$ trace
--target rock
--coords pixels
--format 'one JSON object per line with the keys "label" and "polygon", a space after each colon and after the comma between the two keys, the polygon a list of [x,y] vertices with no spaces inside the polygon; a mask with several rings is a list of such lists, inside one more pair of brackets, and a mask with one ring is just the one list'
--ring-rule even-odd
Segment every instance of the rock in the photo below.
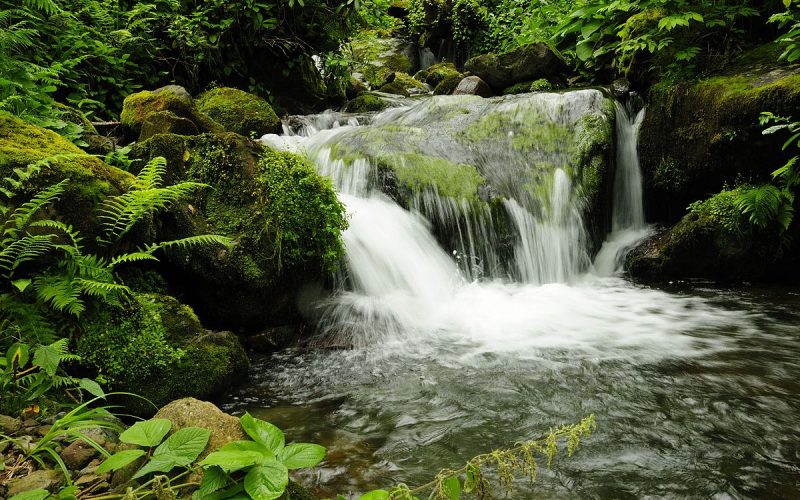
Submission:
{"label": "rock", "polygon": [[[163,256],[163,270],[168,280],[180,285],[188,302],[207,323],[216,327],[256,331],[269,325],[294,322],[298,316],[295,295],[304,281],[322,281],[335,256],[343,252],[338,230],[321,232],[320,228],[342,228],[345,223],[343,211],[329,182],[322,178],[306,160],[290,153],[274,152],[238,134],[226,133],[186,137],[174,135],[159,135],[137,145],[131,152],[132,157],[147,160],[155,156],[167,156],[170,166],[169,179],[194,181],[211,184],[215,188],[201,194],[196,201],[173,212],[161,222],[163,239],[177,239],[210,232],[231,237],[236,242],[230,249],[213,246],[194,248],[190,252],[177,249]],[[278,254],[279,228],[296,236],[281,242]],[[262,306],[269,303],[268,312]]]}
{"label": "rock", "polygon": [[346,111],[352,113],[363,113],[380,111],[384,109],[388,106],[388,103],[379,97],[368,93],[365,93],[360,95],[348,103],[346,107]]}
{"label": "rock", "polygon": [[348,99],[354,99],[361,94],[368,91],[368,89],[364,82],[353,77],[349,81],[345,91],[346,97]]}
{"label": "rock", "polygon": [[259,137],[271,133],[280,133],[282,129],[280,120],[269,103],[265,100],[255,95],[236,89],[228,87],[220,87],[207,91],[198,97],[197,102],[199,110],[224,127],[226,131],[233,132],[249,137]]}
{"label": "rock", "polygon": [[184,135],[197,135],[200,133],[197,126],[190,119],[179,116],[171,111],[166,110],[156,112],[149,115],[144,119],[141,129],[139,140],[144,140],[157,134],[168,134],[170,133]]}
{"label": "rock", "polygon": [[119,169],[107,165],[97,158],[87,154],[56,133],[36,126],[7,113],[0,112],[0,178],[9,176],[15,168],[24,169],[27,165],[46,159],[50,159],[40,172],[27,182],[31,191],[42,189],[65,179],[70,179],[63,193],[55,204],[53,216],[81,231],[84,238],[84,244],[90,247],[100,230],[94,212],[99,200],[123,192],[135,181],[132,175]]}
{"label": "rock", "polygon": [[32,472],[26,476],[8,481],[8,497],[12,497],[23,492],[38,489],[44,489],[54,494],[61,486],[65,484],[65,479],[60,470],[38,470]]}
{"label": "rock", "polygon": [[625,78],[621,78],[613,81],[610,89],[615,98],[619,100],[624,100],[629,94],[631,90],[631,85],[629,81]]}
{"label": "rock", "polygon": [[411,95],[420,94],[428,92],[428,88],[423,83],[416,80],[405,73],[396,72],[390,74],[389,78],[385,84],[379,88],[380,91],[386,93],[400,95],[407,97]]}
{"label": "rock", "polygon": [[106,374],[115,390],[130,392],[147,398],[152,404],[138,398],[126,398],[127,407],[138,414],[151,415],[155,409],[151,404],[159,406],[182,396],[209,397],[231,386],[246,375],[249,365],[247,356],[236,336],[229,332],[206,332],[191,308],[170,297],[156,294],[136,294],[124,309],[109,309],[86,321],[85,330],[78,342],[78,350],[85,362]]}
{"label": "rock", "polygon": [[445,63],[439,63],[432,66],[426,70],[426,76],[423,81],[433,88],[439,85],[443,81],[448,78],[462,76],[453,63],[443,62]]}
{"label": "rock", "polygon": [[172,433],[186,427],[200,427],[210,430],[209,442],[200,458],[201,459],[210,453],[233,441],[250,439],[242,429],[239,419],[223,412],[212,403],[191,398],[183,398],[169,403],[156,413],[155,418],[163,418],[172,422]]}
{"label": "rock", "polygon": [[[183,87],[171,85],[152,91],[144,91],[132,94],[125,98],[120,118],[122,125],[130,131],[133,137],[139,137],[146,119],[155,113],[167,110],[177,117],[191,121],[200,132],[223,132],[222,126],[211,119],[197,109],[193,99]],[[164,127],[163,123],[160,127]]]}
{"label": "rock", "polygon": [[266,354],[274,352],[292,345],[301,335],[296,325],[286,325],[267,329],[261,332],[252,335],[248,335],[245,339],[245,343],[247,347],[257,352]]}
{"label": "rock", "polygon": [[452,93],[454,95],[474,95],[482,97],[492,97],[494,94],[489,86],[479,76],[470,76],[462,79],[458,84]]}
{"label": "rock", "polygon": [[523,46],[503,54],[485,54],[469,59],[465,64],[465,69],[488,83],[493,89],[500,91],[516,83],[536,80],[542,78],[555,78],[569,71],[568,67],[559,53],[546,44],[541,42]]}
{"label": "rock", "polygon": [[387,75],[394,72],[400,72],[408,74],[413,73],[416,68],[411,56],[412,48],[407,42],[398,38],[362,38],[351,41],[354,64],[354,70],[364,76],[365,80],[375,88],[383,84]]}
{"label": "rock", "polygon": [[19,431],[22,427],[22,422],[20,419],[4,415],[0,415],[0,431],[2,431],[2,434],[13,434]]}
{"label": "rock", "polygon": [[82,440],[76,440],[68,445],[60,454],[63,461],[70,470],[80,470],[99,454],[99,452],[86,442]]}
{"label": "rock", "polygon": [[451,95],[458,86],[458,84],[463,80],[463,75],[459,74],[453,74],[446,77],[435,87],[433,91],[434,95]]}
{"label": "rock", "polygon": [[764,127],[759,124],[759,114],[766,109],[778,115],[794,116],[800,108],[800,69],[791,67],[775,69],[745,66],[735,69],[734,73],[675,83],[661,82],[650,89],[645,118],[640,131],[639,150],[648,219],[673,224],[681,218],[689,204],[720,191],[724,184],[734,185],[741,179],[769,181],[773,171],[789,159],[791,151],[781,151],[785,136],[780,134],[762,135]]}

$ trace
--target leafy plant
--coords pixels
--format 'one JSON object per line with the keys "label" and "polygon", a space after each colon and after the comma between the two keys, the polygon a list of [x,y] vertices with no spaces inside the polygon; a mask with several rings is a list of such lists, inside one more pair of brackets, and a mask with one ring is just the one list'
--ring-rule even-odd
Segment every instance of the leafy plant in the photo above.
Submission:
{"label": "leafy plant", "polygon": [[[413,488],[403,484],[397,485],[388,490],[382,489],[370,491],[360,496],[358,500],[418,500],[422,498],[449,500],[457,500],[462,493],[474,494],[481,498],[491,497],[491,484],[486,476],[487,469],[492,468],[496,471],[500,488],[510,495],[513,491],[513,483],[516,474],[527,476],[531,482],[535,481],[538,468],[537,456],[545,458],[548,469],[559,451],[559,441],[565,442],[567,455],[572,456],[579,446],[582,437],[588,437],[596,427],[594,415],[590,415],[577,424],[564,426],[550,431],[547,436],[536,440],[527,441],[507,450],[497,450],[471,458],[462,468],[456,470],[446,469],[439,472],[433,480],[423,485]],[[339,499],[345,500],[340,494]]]}
{"label": "leafy plant", "polygon": [[777,24],[782,29],[786,29],[786,32],[779,37],[777,41],[785,46],[784,50],[778,59],[792,63],[800,59],[800,1],[796,0],[783,0],[786,11],[774,14],[768,20],[769,23]]}

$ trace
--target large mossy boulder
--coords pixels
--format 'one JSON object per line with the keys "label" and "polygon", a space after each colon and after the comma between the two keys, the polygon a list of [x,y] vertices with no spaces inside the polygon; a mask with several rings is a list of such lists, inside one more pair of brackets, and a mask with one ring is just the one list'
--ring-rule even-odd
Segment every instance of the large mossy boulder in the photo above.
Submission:
{"label": "large mossy boulder", "polygon": [[413,59],[414,49],[405,41],[399,38],[382,38],[373,35],[369,36],[365,35],[352,41],[351,45],[353,57],[355,64],[353,69],[354,73],[360,74],[364,80],[371,84],[373,88],[380,87],[391,73],[399,72],[409,74],[414,72],[417,65]]}
{"label": "large mossy boulder", "polygon": [[237,133],[247,137],[260,136],[271,133],[279,133],[281,129],[281,121],[267,101],[255,95],[236,89],[228,87],[220,87],[208,91],[200,95],[197,100],[198,109],[224,127],[226,131]]}
{"label": "large mossy boulder", "polygon": [[[107,379],[110,386],[116,391],[130,392],[144,397],[157,406],[184,396],[208,398],[228,388],[246,375],[249,365],[247,356],[236,336],[229,332],[213,332],[205,330],[192,309],[171,297],[157,294],[135,294],[130,302],[117,307],[109,307],[88,317],[84,325],[84,331],[78,341],[78,350],[84,363],[94,368]],[[155,409],[152,405],[133,397],[128,404],[139,414],[151,414]]]}
{"label": "large mossy boulder", "polygon": [[[148,118],[154,121],[153,115],[167,111],[171,114],[161,114],[159,123],[151,123],[151,127],[158,129],[160,133],[186,133],[185,124],[180,121],[175,121],[174,116],[192,122],[199,132],[223,132],[222,126],[197,109],[192,96],[181,86],[171,85],[152,91],[143,91],[129,95],[124,101],[120,119],[122,124],[134,138],[146,139],[147,137],[139,137],[142,131],[143,126]],[[170,124],[175,124],[180,128],[176,129],[168,128]]]}
{"label": "large mossy boulder", "polygon": [[[98,203],[108,196],[119,194],[127,189],[134,181],[133,175],[106,164],[94,156],[89,155],[56,133],[39,127],[7,113],[0,112],[0,177],[7,177],[16,169],[22,169],[31,164],[37,163],[41,169],[39,174],[34,176],[21,195],[28,197],[41,189],[66,179],[70,181],[66,187],[64,193],[54,205],[56,217],[71,225],[86,235],[98,235],[99,231],[95,210]],[[91,244],[92,237],[84,243]]]}
{"label": "large mossy boulder", "polygon": [[693,81],[657,84],[650,91],[645,119],[640,132],[639,148],[648,218],[672,223],[682,217],[688,204],[717,192],[727,183],[732,186],[737,180],[767,181],[771,172],[787,161],[787,153],[780,151],[784,138],[779,135],[763,135],[758,115],[766,111],[785,116],[797,116],[800,111],[800,69],[787,67],[777,69],[772,61],[769,67],[749,66],[736,68],[730,73]]}
{"label": "large mossy boulder", "polygon": [[389,74],[388,80],[390,80],[379,88],[380,92],[407,97],[411,95],[417,95],[429,92],[428,89],[422,82],[413,78],[406,73],[400,72]]}
{"label": "large mossy boulder", "polygon": [[195,136],[159,135],[136,145],[131,154],[144,160],[163,155],[169,160],[169,181],[189,180],[206,183],[212,186],[184,209],[174,211],[163,221],[162,234],[166,240],[208,233],[222,234],[235,239],[232,248],[205,247],[186,252],[172,252],[164,258],[164,271],[169,281],[184,290],[187,300],[210,325],[241,330],[252,330],[275,324],[287,324],[297,319],[296,293],[304,283],[323,279],[342,255],[341,230],[347,225],[342,208],[329,181],[323,178],[300,156],[265,149],[256,142],[234,133]]}
{"label": "large mossy boulder", "polygon": [[653,280],[704,278],[726,282],[772,280],[790,280],[799,276],[800,253],[797,244],[792,244],[793,237],[781,239],[774,229],[753,227],[736,205],[737,196],[744,187],[723,191],[704,201],[692,204],[690,211],[675,225],[656,234],[630,253],[627,258],[625,269],[635,278]]}
{"label": "large mossy boulder", "polygon": [[526,81],[533,81],[543,78],[551,80],[556,79],[568,72],[568,67],[559,53],[545,43],[533,43],[518,48],[506,53],[498,54],[485,54],[469,59],[465,64],[465,70],[479,77],[488,83],[496,93],[500,93],[506,88],[514,84]]}

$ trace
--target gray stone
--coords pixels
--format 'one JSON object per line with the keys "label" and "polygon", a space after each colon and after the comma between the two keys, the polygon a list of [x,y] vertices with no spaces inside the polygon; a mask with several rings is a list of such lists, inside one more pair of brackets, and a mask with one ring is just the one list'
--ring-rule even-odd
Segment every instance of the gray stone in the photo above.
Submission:
{"label": "gray stone", "polygon": [[523,46],[504,54],[484,54],[468,60],[465,65],[466,70],[480,77],[494,89],[499,91],[516,83],[536,80],[542,78],[555,78],[567,72],[569,68],[559,54],[544,43],[535,43]]}
{"label": "gray stone", "polygon": [[470,76],[461,80],[461,81],[453,92],[453,95],[476,95],[482,97],[491,97],[494,95],[489,85],[477,76]]}
{"label": "gray stone", "polygon": [[61,458],[70,470],[80,470],[85,466],[95,457],[100,453],[86,442],[82,440],[77,440],[68,445],[60,454]]}
{"label": "gray stone", "polygon": [[0,415],[0,430],[5,434],[13,434],[19,431],[22,427],[22,423],[19,419],[4,415]]}
{"label": "gray stone", "polygon": [[65,479],[62,473],[57,470],[39,470],[31,473],[26,476],[8,481],[8,489],[7,496],[12,497],[23,492],[38,489],[43,489],[54,492],[65,483]]}

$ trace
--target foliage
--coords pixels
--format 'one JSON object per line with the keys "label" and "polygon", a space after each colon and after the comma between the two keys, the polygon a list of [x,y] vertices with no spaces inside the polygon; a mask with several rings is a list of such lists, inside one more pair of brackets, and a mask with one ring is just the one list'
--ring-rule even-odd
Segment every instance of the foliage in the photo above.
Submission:
{"label": "foliage", "polygon": [[259,181],[263,186],[263,202],[270,231],[274,236],[276,256],[280,266],[300,266],[306,259],[321,256],[325,265],[333,270],[343,255],[341,232],[348,226],[344,213],[344,207],[338,199],[329,180],[318,175],[305,159],[295,154],[276,151],[266,151],[259,162],[260,172]]}
{"label": "foliage", "polygon": [[105,397],[104,395],[90,400],[78,405],[63,416],[57,419],[43,436],[30,446],[20,439],[0,435],[4,441],[11,443],[27,457],[34,460],[42,467],[47,467],[47,461],[51,460],[58,465],[71,486],[71,479],[67,468],[56,449],[62,441],[82,440],[94,448],[104,456],[110,455],[104,448],[83,432],[89,429],[109,429],[119,433],[123,428],[116,422],[116,418],[109,410],[115,408],[109,406],[91,407],[92,404]]}
{"label": "foliage", "polygon": [[783,0],[783,3],[786,8],[785,12],[774,14],[769,18],[768,22],[776,24],[782,29],[788,30],[778,38],[778,42],[785,46],[784,50],[779,59],[792,63],[800,59],[800,0]]}
{"label": "foliage", "polygon": [[[782,236],[790,227],[794,219],[795,209],[794,205],[798,189],[800,185],[800,167],[798,163],[800,156],[794,156],[784,165],[772,173],[773,180],[779,185],[765,184],[745,190],[737,197],[736,206],[744,215],[748,216],[750,222],[759,227],[767,227],[776,223],[779,232]],[[800,122],[794,122],[789,118],[777,116],[767,111],[761,115],[761,125],[776,123],[762,132],[766,135],[786,131],[791,135],[783,146],[784,151],[793,146],[800,148]]]}
{"label": "foliage", "polygon": [[737,205],[737,201],[742,194],[751,188],[748,186],[740,186],[732,189],[724,189],[719,193],[706,200],[697,201],[689,205],[688,210],[700,217],[709,219],[716,225],[733,234],[739,234],[748,230],[747,220],[742,217],[741,211]]}
{"label": "foliage", "polygon": [[[315,467],[325,457],[325,449],[319,445],[304,443],[293,443],[286,445],[283,432],[268,422],[254,418],[247,413],[240,418],[242,428],[252,440],[231,442],[198,461],[209,439],[209,433],[206,429],[190,427],[180,429],[164,440],[171,429],[171,421],[164,419],[153,419],[135,424],[119,436],[121,441],[141,448],[123,450],[107,458],[98,468],[98,474],[118,470],[144,457],[145,461],[137,467],[132,479],[152,478],[135,488],[129,488],[126,498],[148,498],[158,490],[171,491],[174,496],[185,488],[198,488],[191,497],[197,500],[235,498],[251,498],[255,500],[271,500],[282,496],[289,482],[288,470]],[[202,470],[202,481],[180,483],[180,479]],[[164,476],[177,470],[184,469],[173,477]]]}
{"label": "foliage", "polygon": [[388,490],[373,490],[359,497],[359,500],[416,500],[423,498],[442,500],[452,500],[460,498],[461,493],[472,493],[482,498],[491,497],[491,484],[485,475],[490,467],[495,469],[501,487],[508,495],[512,494],[515,475],[520,474],[528,477],[531,482],[535,481],[538,468],[537,456],[545,458],[548,469],[559,451],[559,442],[564,440],[568,456],[572,456],[577,449],[582,437],[588,437],[596,427],[594,415],[590,415],[577,424],[564,426],[550,431],[548,435],[540,439],[527,441],[507,450],[497,450],[471,458],[462,468],[455,470],[446,469],[439,472],[433,480],[419,487],[411,488],[404,484],[397,485]]}

